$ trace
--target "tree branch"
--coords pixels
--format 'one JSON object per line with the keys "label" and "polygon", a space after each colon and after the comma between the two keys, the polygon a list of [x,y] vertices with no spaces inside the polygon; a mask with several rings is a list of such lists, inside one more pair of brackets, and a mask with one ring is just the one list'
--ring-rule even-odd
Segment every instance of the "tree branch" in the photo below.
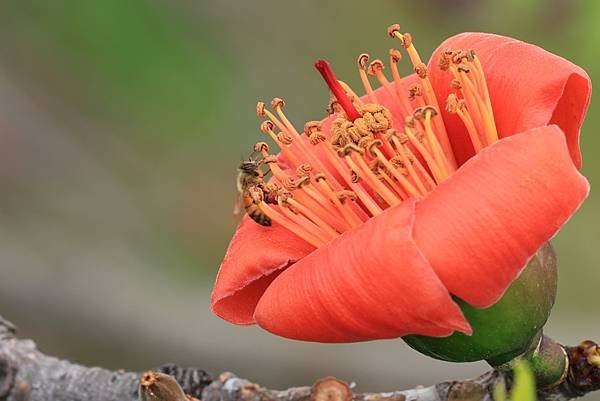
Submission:
{"label": "tree branch", "polygon": [[[104,400],[137,401],[140,374],[135,372],[111,371],[96,367],[86,367],[45,355],[38,350],[32,340],[16,338],[16,328],[0,316],[0,401],[81,401]],[[350,386],[334,378],[323,378],[311,387],[299,387],[282,390],[271,390],[229,373],[224,373],[213,379],[204,370],[193,368],[180,368],[174,365],[165,365],[155,370],[175,377],[184,392],[203,401],[429,401],[491,401],[493,390],[497,384],[503,383],[509,388],[511,380],[507,374],[497,371],[490,371],[474,379],[444,382],[432,386],[385,393],[353,393]],[[595,343],[588,341],[576,347],[565,347],[569,358],[569,373],[562,382],[550,389],[540,390],[537,397],[541,400],[554,401],[569,400],[600,389],[600,352]],[[179,401],[166,398],[162,401]]]}

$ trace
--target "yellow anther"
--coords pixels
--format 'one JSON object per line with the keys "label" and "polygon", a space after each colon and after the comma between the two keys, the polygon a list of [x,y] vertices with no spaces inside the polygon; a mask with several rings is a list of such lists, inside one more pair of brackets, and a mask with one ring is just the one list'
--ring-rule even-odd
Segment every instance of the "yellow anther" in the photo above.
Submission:
{"label": "yellow anther", "polygon": [[412,44],[412,36],[410,33],[406,33],[402,34],[396,31],[395,36],[399,38],[402,42],[403,47],[408,49]]}
{"label": "yellow anther", "polygon": [[383,142],[382,141],[378,139],[374,139],[367,143],[366,148],[369,152],[372,157],[377,157],[377,155],[374,151],[373,148],[376,147],[378,148],[383,146]]}
{"label": "yellow anther", "polygon": [[430,105],[427,105],[422,108],[422,112],[425,118],[429,114],[430,117],[434,117],[438,115],[438,111],[435,107]]}
{"label": "yellow anther", "polygon": [[443,71],[447,71],[449,68],[452,62],[452,51],[446,50],[441,53],[438,62],[438,67]]}
{"label": "yellow anther", "polygon": [[422,86],[417,83],[413,83],[409,88],[409,95],[408,97],[410,101],[413,101],[418,97],[422,96],[423,94]]}
{"label": "yellow anther", "polygon": [[355,152],[361,155],[365,154],[364,153],[364,150],[360,147],[357,145],[353,143],[349,143],[339,150],[339,151],[342,156],[346,156],[350,154],[351,152]]}
{"label": "yellow anther", "polygon": [[272,108],[276,109],[279,108],[283,108],[285,105],[285,103],[283,99],[276,97],[271,101],[271,104]]}
{"label": "yellow anther", "polygon": [[309,136],[314,132],[319,131],[321,131],[321,127],[322,125],[320,121],[309,121],[305,123],[304,128],[304,133]]}
{"label": "yellow anther", "polygon": [[344,112],[342,108],[336,98],[332,96],[327,106],[326,110],[329,115],[338,114],[343,114]]}
{"label": "yellow anther", "polygon": [[391,59],[394,63],[398,63],[402,58],[402,53],[398,50],[393,48],[389,50],[389,55]]}
{"label": "yellow anther", "polygon": [[414,70],[415,72],[419,78],[424,79],[426,78],[428,73],[427,70],[427,66],[423,63],[421,63],[414,66]]}
{"label": "yellow anther", "polygon": [[347,200],[355,201],[357,199],[356,195],[353,191],[347,190],[337,191],[336,194],[337,198],[343,203]]}
{"label": "yellow anther", "polygon": [[297,188],[297,182],[294,178],[290,176],[286,176],[282,181],[281,183],[282,185],[286,190],[291,192]]}
{"label": "yellow anther", "polygon": [[296,172],[296,174],[300,177],[302,177],[309,176],[311,171],[312,171],[312,167],[310,164],[306,163],[303,164],[297,167]]}
{"label": "yellow anther", "polygon": [[359,69],[365,69],[370,57],[369,54],[365,53],[363,53],[359,55],[357,59],[357,65]]}
{"label": "yellow anther", "polygon": [[309,138],[310,142],[312,145],[316,145],[322,142],[326,141],[326,137],[320,131],[316,131],[312,133]]}
{"label": "yellow anther", "polygon": [[391,38],[395,38],[396,37],[396,33],[400,33],[401,29],[400,24],[396,24],[398,23],[390,25],[387,29],[387,33]]}
{"label": "yellow anther", "polygon": [[314,176],[315,181],[319,182],[319,181],[327,179],[325,174],[321,172],[317,173]]}
{"label": "yellow anther", "polygon": [[257,116],[261,118],[265,117],[265,103],[261,101],[259,101],[258,103],[257,101],[256,110]]}
{"label": "yellow anther", "polygon": [[261,123],[260,128],[261,132],[265,134],[269,134],[274,128],[274,124],[270,120],[266,120]]}
{"label": "yellow anther", "polygon": [[255,152],[264,153],[269,153],[270,149],[268,144],[265,142],[259,142],[254,145],[254,150]]}
{"label": "yellow anther", "polygon": [[464,64],[459,64],[457,68],[458,72],[462,72],[469,73],[471,71],[470,67],[466,64],[462,63]]}
{"label": "yellow anther", "polygon": [[367,72],[369,75],[374,76],[380,71],[384,70],[384,64],[381,60],[377,59],[374,59],[369,65]]}
{"label": "yellow anther", "polygon": [[279,141],[280,142],[285,145],[290,145],[293,141],[294,139],[292,135],[286,132],[279,132],[281,133],[277,134],[277,138]]}

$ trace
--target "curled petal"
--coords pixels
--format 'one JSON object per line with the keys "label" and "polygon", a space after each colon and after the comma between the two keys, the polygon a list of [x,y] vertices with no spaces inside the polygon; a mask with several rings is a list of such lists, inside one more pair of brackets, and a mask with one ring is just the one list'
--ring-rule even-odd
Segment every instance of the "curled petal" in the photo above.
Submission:
{"label": "curled petal", "polygon": [[[446,40],[434,52],[430,62],[430,79],[442,106],[451,90],[450,83],[452,76],[448,71],[441,71],[437,66],[440,53],[447,49],[474,49],[484,69],[499,136],[505,137],[537,127],[553,124],[558,125],[565,134],[571,157],[577,167],[581,167],[581,156],[579,146],[579,132],[589,103],[591,92],[591,82],[585,71],[572,63],[537,46],[499,35],[479,33],[462,33]],[[458,161],[462,163],[474,154],[465,128],[456,115],[444,112],[443,117]]]}
{"label": "curled petal", "polygon": [[561,228],[588,195],[590,185],[572,164],[564,134],[557,125],[534,129],[501,140],[485,149],[468,161],[451,177],[443,183],[417,205],[414,232],[415,241],[448,290],[454,295],[477,307],[486,307],[495,303],[521,271],[530,257]]}
{"label": "curled petal", "polygon": [[397,337],[412,333],[439,336],[446,336],[457,330],[470,334],[470,327],[461,312],[412,240],[412,229],[416,199],[391,208],[357,228],[347,232],[304,258],[278,276],[267,289],[257,305],[255,319],[260,326],[278,335],[294,339],[324,342],[348,342]]}
{"label": "curled petal", "polygon": [[313,247],[283,227],[275,223],[268,228],[257,224],[245,215],[234,235],[218,272],[211,299],[211,307],[214,313],[224,319],[236,324],[254,324],[254,310],[257,303],[267,286],[286,268],[309,253],[313,251]]}

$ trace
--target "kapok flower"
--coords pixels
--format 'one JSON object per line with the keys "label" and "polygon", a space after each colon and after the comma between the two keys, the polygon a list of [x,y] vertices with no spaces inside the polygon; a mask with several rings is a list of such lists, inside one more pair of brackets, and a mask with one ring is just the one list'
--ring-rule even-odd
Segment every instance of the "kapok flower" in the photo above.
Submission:
{"label": "kapok flower", "polygon": [[[325,60],[315,63],[335,97],[330,103],[331,115],[322,121],[306,123],[302,135],[286,116],[282,99],[273,99],[271,112],[262,102],[257,105],[258,115],[267,118],[260,127],[280,148],[279,158],[274,158],[265,142],[255,146],[274,177],[267,183],[256,185],[253,202],[272,224],[266,228],[246,216],[237,229],[220,268],[210,303],[215,314],[235,324],[257,324],[269,331],[288,338],[325,342],[347,342],[400,337],[409,334],[446,337],[456,331],[471,335],[472,330],[453,296],[481,309],[496,303],[539,247],[552,238],[586,198],[590,187],[580,172],[579,130],[590,99],[591,83],[583,69],[536,46],[506,37],[480,33],[465,33],[449,38],[433,54],[428,65],[423,63],[408,33],[402,33],[396,24],[387,33],[398,39],[416,73],[402,78],[397,68],[403,53],[396,49],[390,50],[388,64],[392,79],[386,78],[383,61],[361,54],[356,66],[367,95],[360,97],[346,83],[337,80]],[[373,89],[369,76],[377,80],[379,88]]]}

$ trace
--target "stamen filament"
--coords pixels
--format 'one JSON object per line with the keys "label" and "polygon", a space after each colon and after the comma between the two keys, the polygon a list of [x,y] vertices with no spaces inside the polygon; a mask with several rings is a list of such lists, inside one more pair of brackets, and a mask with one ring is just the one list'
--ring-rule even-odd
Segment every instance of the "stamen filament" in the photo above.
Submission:
{"label": "stamen filament", "polygon": [[379,168],[378,173],[384,180],[393,191],[395,191],[402,200],[405,200],[409,198],[409,196],[400,186],[397,181],[396,181],[389,176],[384,168]]}
{"label": "stamen filament", "polygon": [[437,137],[433,130],[431,122],[432,114],[430,111],[425,111],[424,125],[425,129],[426,136],[431,145],[436,160],[441,167],[445,170],[447,175],[448,175],[455,170],[452,166],[448,159],[444,157],[443,149],[442,149]]}
{"label": "stamen filament", "polygon": [[[498,138],[493,121],[493,116],[491,119],[487,106],[485,102],[481,97],[470,78],[468,77],[466,72],[458,71],[462,79],[462,82],[466,84],[468,88],[467,92],[470,91],[477,106],[479,110],[482,121],[487,142],[488,145],[496,142]],[[463,93],[465,92],[463,89]]]}
{"label": "stamen filament", "polygon": [[321,219],[338,232],[344,232],[347,227],[337,213],[337,211],[329,209],[329,205],[325,206],[318,200],[314,197],[316,191],[310,189],[306,183],[292,192],[292,197],[312,211]]}
{"label": "stamen filament", "polygon": [[[394,101],[397,107],[402,111],[403,106],[396,92],[388,80],[383,73],[382,68],[383,63],[379,60],[374,60],[371,64],[369,68],[375,75],[377,80],[384,89],[388,94]],[[374,65],[377,61],[381,66]]]}
{"label": "stamen filament", "polygon": [[380,214],[382,210],[373,200],[363,187],[353,182],[347,168],[342,163],[339,157],[334,152],[330,145],[321,141],[320,145],[326,156],[328,158],[339,174],[350,188],[358,197],[372,216]]}
{"label": "stamen filament", "polygon": [[411,143],[419,152],[423,157],[434,176],[436,181],[438,184],[446,178],[443,172],[438,165],[435,160],[429,152],[421,142],[416,138],[414,134],[410,128],[406,127],[405,132],[409,139]]}
{"label": "stamen filament", "polygon": [[395,136],[391,136],[391,140],[395,147],[403,162],[409,168],[409,172],[414,172],[410,175],[415,174],[413,178],[417,184],[421,183],[419,188],[422,188],[423,194],[424,196],[429,190],[425,189],[422,181],[420,178],[417,178],[417,172],[414,170],[413,163],[417,166],[422,177],[424,177],[430,189],[435,188],[436,184],[435,182],[427,171],[422,165],[420,161],[414,154],[409,147],[400,142],[400,140]]}
{"label": "stamen filament", "polygon": [[[375,60],[367,66],[369,55],[361,54],[357,60],[358,72],[368,100],[364,102],[347,83],[338,80],[326,60],[318,60],[315,65],[333,94],[328,106],[332,119],[307,122],[300,133],[283,111],[284,101],[276,97],[271,103],[272,111],[266,110],[263,102],[257,103],[257,114],[268,119],[261,124],[261,131],[270,136],[280,148],[281,159],[269,153],[269,144],[258,142],[253,150],[262,154],[264,159],[244,161],[239,168],[240,173],[238,185],[243,194],[251,195],[251,200],[257,208],[249,209],[252,218],[259,224],[267,226],[270,222],[263,216],[254,215],[259,210],[274,222],[283,226],[316,247],[322,246],[344,232],[358,226],[392,206],[411,198],[425,196],[456,171],[457,165],[429,75],[428,67],[422,61],[409,33],[401,33],[397,24],[388,28],[388,34],[401,42],[419,79],[409,86],[399,73],[398,63],[403,58],[399,50],[391,49],[388,56],[393,80],[388,80],[382,60]],[[451,87],[455,90],[447,97],[446,110],[457,115],[465,126],[474,149],[478,152],[499,139],[484,71],[473,50],[447,50],[440,55],[438,67],[452,76]],[[381,88],[378,96],[370,81],[373,75]],[[395,132],[397,126],[403,126],[403,133]],[[379,103],[378,97],[389,103],[385,105]],[[266,177],[270,172],[272,177],[269,183]]]}
{"label": "stamen filament", "polygon": [[[432,85],[428,77],[425,64],[422,61],[412,41],[412,37],[408,34],[401,34],[398,27],[392,26],[387,31],[400,40],[407,52],[415,70],[421,81],[424,91],[424,97],[427,104],[431,104],[439,110],[439,105]],[[440,141],[446,157],[454,171],[457,167],[456,162],[445,127],[442,121],[437,120],[434,122],[436,130],[440,135]],[[416,70],[425,68],[424,69],[423,74]]]}
{"label": "stamen filament", "polygon": [[460,109],[456,109],[456,113],[462,121],[466,128],[472,143],[477,154],[483,147],[481,143],[481,140],[473,122],[469,113]]}
{"label": "stamen filament", "polygon": [[315,224],[331,239],[337,237],[339,233],[330,226],[322,219],[312,210],[301,203],[290,197],[285,201],[309,219]]}
{"label": "stamen filament", "polygon": [[400,201],[388,188],[384,186],[368,167],[362,156],[355,154],[347,154],[344,159],[352,171],[353,171],[371,187],[375,192],[379,194],[386,203],[391,206],[400,203]]}
{"label": "stamen filament", "polygon": [[291,221],[273,208],[268,205],[264,202],[261,202],[258,206],[263,213],[268,216],[271,220],[284,227],[312,245],[317,248],[325,244],[326,242],[310,233],[300,226]]}
{"label": "stamen filament", "polygon": [[299,187],[315,202],[317,202],[317,205],[313,205],[312,209],[324,220],[339,232],[343,232],[351,227],[350,226],[341,213],[328,198],[325,198],[323,194],[317,189],[313,187],[312,182]]}
{"label": "stamen filament", "polygon": [[289,147],[281,142],[278,137],[275,133],[269,123],[261,125],[261,130],[272,138],[272,139],[278,146],[282,152],[285,158],[291,163],[293,169],[301,164],[299,160]]}
{"label": "stamen filament", "polygon": [[406,89],[403,87],[401,75],[400,75],[397,64],[402,54],[394,49],[390,49],[390,65],[397,95],[401,102],[402,106],[403,117],[410,115],[411,106],[408,100],[406,93]]}
{"label": "stamen filament", "polygon": [[365,72],[366,64],[369,59],[369,55],[365,53],[358,56],[357,62],[358,70],[361,81],[366,92],[368,96],[370,103],[379,103],[373,89],[369,81],[366,71]]}
{"label": "stamen filament", "polygon": [[328,194],[330,199],[336,206],[344,216],[346,220],[352,227],[356,227],[362,223],[362,220],[358,216],[346,202],[342,203],[336,195],[333,190],[329,185],[325,178],[316,178],[317,184],[323,188]]}
{"label": "stamen filament", "polygon": [[403,174],[396,169],[384,156],[378,148],[372,147],[371,151],[375,154],[378,160],[391,172],[394,177],[411,196],[419,196],[420,194],[418,190],[405,178]]}
{"label": "stamen filament", "polygon": [[285,202],[279,197],[277,201],[280,210],[286,217],[297,225],[301,227],[306,231],[310,233],[317,238],[325,243],[329,242],[330,239],[328,237],[320,228],[307,218],[303,215],[296,211],[291,209],[291,205]]}

